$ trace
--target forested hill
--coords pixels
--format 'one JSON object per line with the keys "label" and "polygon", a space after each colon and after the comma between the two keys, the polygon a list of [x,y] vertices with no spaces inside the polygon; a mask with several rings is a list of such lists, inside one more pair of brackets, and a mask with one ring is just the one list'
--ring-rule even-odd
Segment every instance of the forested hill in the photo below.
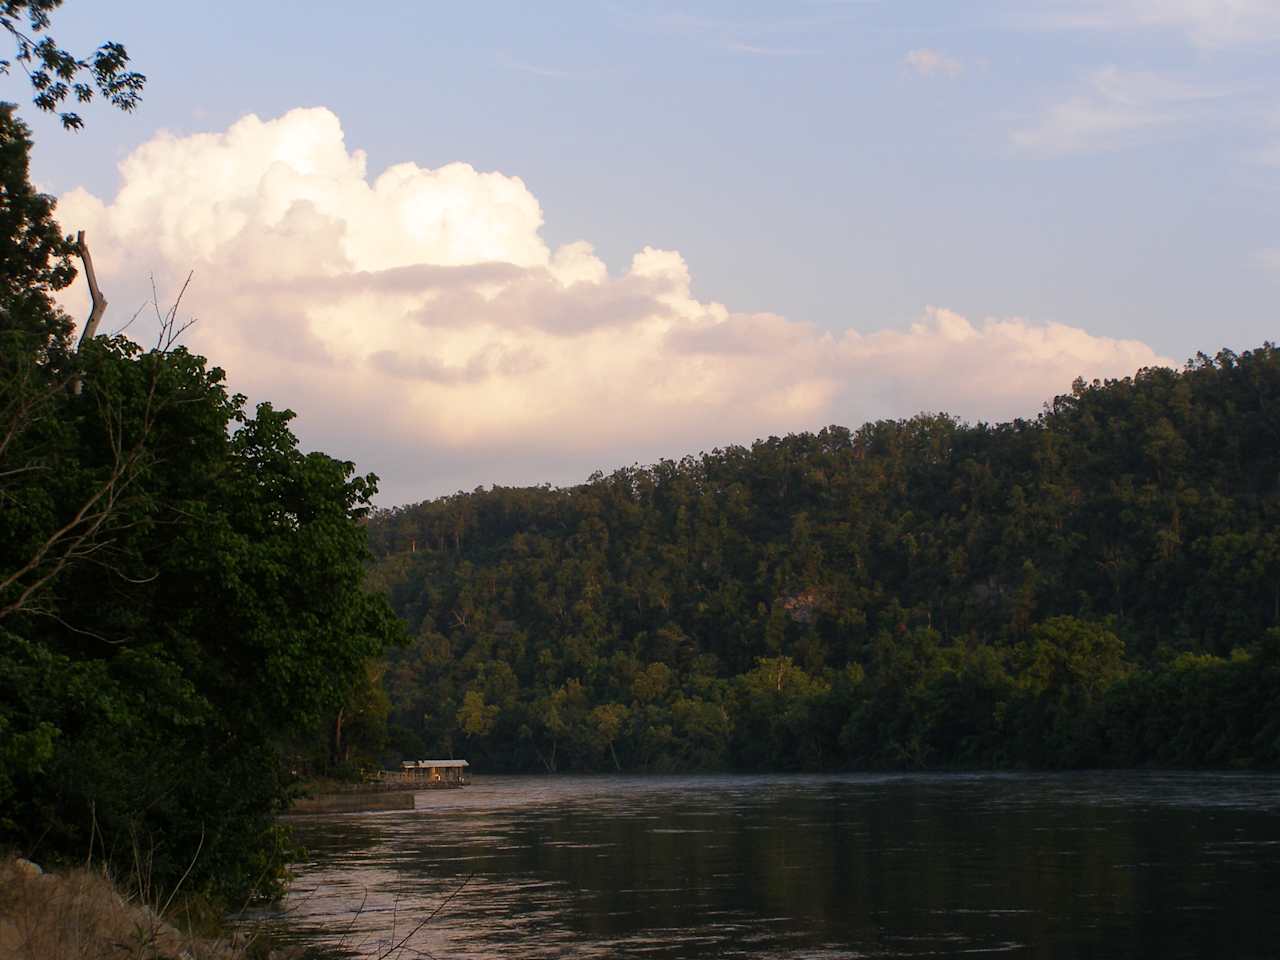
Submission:
{"label": "forested hill", "polygon": [[1277,765],[1280,750],[1280,351],[1271,343],[1251,352],[1196,358],[1185,370],[1149,369],[1125,380],[1077,384],[1033,419],[971,427],[943,414],[821,430],[595,476],[582,486],[479,490],[380,513],[370,522],[374,586],[385,587],[415,639],[387,667],[394,747],[408,752],[457,753],[488,769],[675,769],[1128,764]]}

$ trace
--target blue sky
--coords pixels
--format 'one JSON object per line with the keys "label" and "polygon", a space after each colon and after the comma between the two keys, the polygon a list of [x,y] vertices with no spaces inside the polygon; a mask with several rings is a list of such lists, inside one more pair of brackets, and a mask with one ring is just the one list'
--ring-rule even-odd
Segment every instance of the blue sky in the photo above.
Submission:
{"label": "blue sky", "polygon": [[[62,208],[94,224],[102,241],[131,247],[107,275],[129,293],[144,269],[169,278],[194,265],[204,349],[251,392],[298,408],[303,438],[384,474],[389,500],[413,499],[487,482],[573,482],[590,471],[779,432],[945,407],[969,419],[1031,414],[1075,376],[1118,376],[1145,362],[1253,346],[1276,336],[1270,313],[1280,280],[1280,107],[1276,107],[1280,6],[1253,0],[1148,0],[930,3],[797,0],[790,3],[387,3],[363,17],[334,2],[160,3],[70,4],[55,16],[55,37],[77,50],[118,38],[149,79],[142,108],[130,117],[91,107],[84,132],[69,135],[25,111],[36,132],[35,177],[54,194],[85,188]],[[423,287],[417,300],[379,303],[423,329],[412,345],[372,332],[366,350],[333,332],[319,305],[293,300],[251,322],[315,334],[324,369],[349,371],[349,382],[300,368],[273,381],[271,356],[248,356],[248,337],[217,332],[218,317],[244,307],[220,299],[253,237],[217,250],[171,242],[149,249],[126,228],[129,177],[116,166],[164,129],[171,145],[199,133],[223,134],[248,113],[269,124],[301,107],[323,107],[337,120],[290,132],[311,144],[327,136],[367,155],[366,182],[400,162],[428,172],[457,161],[520,183],[539,215],[502,221],[506,203],[478,180],[453,185],[496,239],[455,249],[436,241],[409,259],[353,253],[354,220],[334,228],[348,265],[326,271],[510,261],[543,277],[557,248],[586,240],[609,275],[546,309],[558,317],[590,312],[591,341],[530,333],[528,290],[506,298],[508,313],[484,315],[488,339],[458,332],[471,306]],[[644,295],[658,302],[649,366],[614,364],[633,344],[611,311]],[[242,136],[238,203],[257,196],[285,147]],[[709,384],[702,392],[664,381],[671,344],[691,342],[694,327],[721,345],[678,369]],[[653,284],[681,273],[669,263],[633,270],[632,256],[646,248],[678,252],[688,277],[678,311]],[[341,416],[391,405],[423,412],[380,432]],[[441,406],[469,411],[501,392],[506,405],[453,430]],[[355,398],[343,409],[314,411],[317,378]],[[520,387],[547,401],[515,431],[496,426],[524,409]],[[1039,373],[1003,390],[1001,367],[1026,367],[1032,340]],[[748,341],[786,364],[731,367]],[[422,213],[441,195],[425,176],[408,209]],[[147,162],[191,164],[192,142]],[[573,355],[602,375],[596,387],[576,381]],[[400,392],[376,394],[393,354]],[[212,182],[181,202],[189,212],[219,191]],[[655,328],[657,314],[679,315],[690,329]],[[8,78],[0,96],[24,97],[20,80]],[[257,351],[291,352],[287,336]],[[139,160],[132,177],[161,176]],[[845,366],[823,366],[843,350]]]}

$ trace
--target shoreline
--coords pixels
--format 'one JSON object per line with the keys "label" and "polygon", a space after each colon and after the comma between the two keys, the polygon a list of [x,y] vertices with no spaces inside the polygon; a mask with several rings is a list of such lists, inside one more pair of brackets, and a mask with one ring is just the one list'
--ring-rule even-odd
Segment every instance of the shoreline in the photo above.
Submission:
{"label": "shoreline", "polygon": [[415,808],[415,796],[420,792],[460,788],[470,785],[470,781],[418,781],[395,779],[383,779],[358,782],[326,780],[312,780],[304,782],[300,794],[292,800],[284,816],[391,810],[410,810]]}

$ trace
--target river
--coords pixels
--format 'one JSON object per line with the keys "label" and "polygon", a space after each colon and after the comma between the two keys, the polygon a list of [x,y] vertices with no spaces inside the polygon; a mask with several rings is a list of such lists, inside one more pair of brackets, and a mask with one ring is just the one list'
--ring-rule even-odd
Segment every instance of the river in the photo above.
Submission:
{"label": "river", "polygon": [[1280,775],[1108,772],[1056,774],[612,777],[480,777],[467,789],[419,793],[414,811],[295,818],[296,836],[308,851],[282,910],[250,920],[278,927],[287,939],[362,957],[519,958],[689,957],[802,958],[970,956],[1131,958],[1280,957]]}

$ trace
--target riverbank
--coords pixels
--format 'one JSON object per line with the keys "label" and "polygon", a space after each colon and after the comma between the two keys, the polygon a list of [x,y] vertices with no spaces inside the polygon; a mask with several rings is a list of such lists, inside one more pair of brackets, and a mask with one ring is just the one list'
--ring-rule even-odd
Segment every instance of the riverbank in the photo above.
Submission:
{"label": "riverbank", "polygon": [[180,927],[190,925],[190,909],[183,919],[175,902],[152,905],[124,892],[99,870],[85,867],[47,872],[29,861],[11,857],[0,861],[0,956],[10,960],[159,960],[180,957],[190,960],[295,960],[301,952],[274,949],[255,933],[239,930],[218,935],[198,935]]}
{"label": "riverbank", "polygon": [[304,783],[300,794],[290,803],[288,815],[361,812],[391,810],[410,810],[415,808],[415,794],[423,791],[456,789],[469,785],[469,781],[458,782],[387,779],[358,782],[317,779]]}

